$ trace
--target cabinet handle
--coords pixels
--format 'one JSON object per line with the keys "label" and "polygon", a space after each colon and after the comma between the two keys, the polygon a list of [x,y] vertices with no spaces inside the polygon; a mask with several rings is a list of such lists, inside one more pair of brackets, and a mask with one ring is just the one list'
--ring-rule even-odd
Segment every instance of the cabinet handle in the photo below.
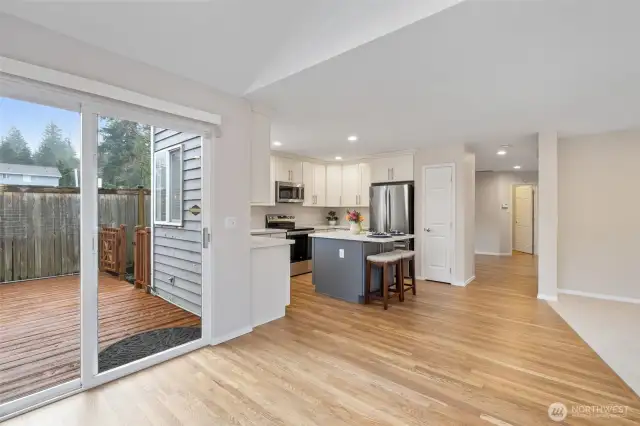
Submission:
{"label": "cabinet handle", "polygon": [[391,180],[391,170],[392,169],[388,168],[388,180]]}
{"label": "cabinet handle", "polygon": [[393,181],[395,177],[393,176],[395,175],[394,168],[391,168],[391,178]]}

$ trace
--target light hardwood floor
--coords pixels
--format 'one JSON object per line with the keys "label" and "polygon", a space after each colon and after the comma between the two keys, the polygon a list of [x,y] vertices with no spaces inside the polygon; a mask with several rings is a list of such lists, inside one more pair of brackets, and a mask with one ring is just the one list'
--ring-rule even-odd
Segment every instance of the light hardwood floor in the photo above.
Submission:
{"label": "light hardwood floor", "polygon": [[253,333],[215,347],[206,348],[94,390],[67,399],[7,422],[6,426],[29,425],[238,425],[443,425],[448,424],[515,425],[559,424],[550,421],[546,411],[550,403],[599,405],[615,403],[629,407],[626,418],[608,419],[567,417],[566,424],[637,425],[640,421],[640,400],[546,303],[536,300],[535,267],[531,256],[478,257],[477,280],[464,289],[436,283],[418,282],[418,296],[408,296],[404,304],[393,303],[386,313],[379,305],[365,306],[350,304],[314,294],[309,275],[292,279],[292,303],[285,318],[255,329]]}

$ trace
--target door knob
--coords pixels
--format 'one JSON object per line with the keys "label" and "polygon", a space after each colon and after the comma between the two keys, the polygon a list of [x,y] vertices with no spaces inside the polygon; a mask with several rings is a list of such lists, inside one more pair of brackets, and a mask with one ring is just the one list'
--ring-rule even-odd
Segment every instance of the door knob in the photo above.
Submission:
{"label": "door knob", "polygon": [[431,232],[431,229],[429,228],[425,228],[426,233],[427,232]]}

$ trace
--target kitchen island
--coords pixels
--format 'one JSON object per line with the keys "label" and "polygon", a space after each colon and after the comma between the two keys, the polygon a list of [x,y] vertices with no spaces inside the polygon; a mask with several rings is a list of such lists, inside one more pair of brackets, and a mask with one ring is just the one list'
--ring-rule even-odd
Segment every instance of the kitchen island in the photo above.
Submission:
{"label": "kitchen island", "polygon": [[[363,303],[366,274],[366,258],[370,255],[394,250],[394,246],[400,243],[407,243],[415,237],[413,235],[393,236],[385,238],[373,238],[363,234],[355,235],[345,231],[326,232],[326,233],[319,232],[309,235],[312,239],[312,246],[313,274],[312,279],[316,292],[354,303]],[[374,283],[372,289],[379,288],[380,276],[380,271],[375,267],[372,273]]]}

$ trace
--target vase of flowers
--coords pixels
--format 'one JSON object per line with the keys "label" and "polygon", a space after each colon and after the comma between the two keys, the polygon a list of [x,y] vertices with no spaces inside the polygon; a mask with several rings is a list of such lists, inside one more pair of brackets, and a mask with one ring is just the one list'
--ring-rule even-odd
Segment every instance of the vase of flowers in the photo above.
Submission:
{"label": "vase of flowers", "polygon": [[346,218],[350,225],[350,232],[355,235],[362,233],[362,228],[361,224],[364,220],[364,216],[361,215],[358,211],[354,210],[350,211],[348,209],[347,213]]}
{"label": "vase of flowers", "polygon": [[329,211],[326,218],[327,219],[330,226],[335,226],[337,225],[338,217],[336,212],[334,211]]}

